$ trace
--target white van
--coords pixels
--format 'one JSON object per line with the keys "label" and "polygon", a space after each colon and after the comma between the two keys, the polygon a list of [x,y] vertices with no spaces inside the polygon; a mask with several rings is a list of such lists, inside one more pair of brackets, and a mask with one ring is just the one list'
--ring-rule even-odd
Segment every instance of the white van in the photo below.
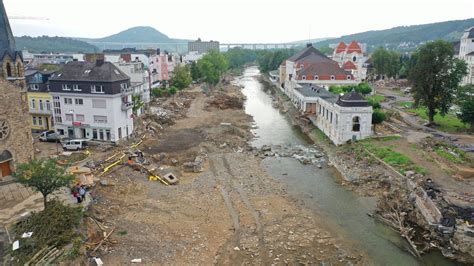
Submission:
{"label": "white van", "polygon": [[87,142],[86,140],[76,139],[78,140],[73,140],[65,141],[62,145],[64,150],[74,150],[76,151],[81,149],[85,149],[87,146]]}

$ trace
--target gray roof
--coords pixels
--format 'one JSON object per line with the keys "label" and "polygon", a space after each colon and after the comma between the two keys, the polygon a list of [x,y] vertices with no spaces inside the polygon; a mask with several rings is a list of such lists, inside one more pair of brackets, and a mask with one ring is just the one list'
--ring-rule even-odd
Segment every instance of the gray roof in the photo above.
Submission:
{"label": "gray roof", "polygon": [[117,67],[113,64],[109,62],[98,63],[82,62],[75,61],[67,63],[59,72],[58,70],[51,80],[58,81],[83,81],[106,82],[112,82],[128,80],[131,79]]}
{"label": "gray roof", "polygon": [[308,44],[307,47],[302,50],[289,58],[289,59],[286,60],[290,61],[295,62],[300,60],[308,56],[312,55],[321,59],[323,58],[328,59],[326,55],[325,55],[321,52],[312,46],[313,45]]}
{"label": "gray roof", "polygon": [[358,93],[354,91],[350,91],[352,92],[347,93],[339,98],[337,102],[337,104],[343,107],[368,107],[369,105],[366,99],[364,98]]}
{"label": "gray roof", "polygon": [[6,54],[10,55],[14,60],[18,54],[19,55],[20,55],[16,50],[15,40],[13,36],[7,15],[5,9],[3,2],[3,0],[0,0],[0,61],[2,61]]}
{"label": "gray roof", "polygon": [[474,38],[474,27],[472,27],[466,30],[466,31],[470,32],[469,33],[467,38]]}
{"label": "gray roof", "polygon": [[307,97],[318,97],[323,99],[331,103],[336,103],[338,99],[338,96],[326,90],[325,88],[318,86],[307,84],[302,84],[301,87],[294,89],[296,90],[304,96]]}

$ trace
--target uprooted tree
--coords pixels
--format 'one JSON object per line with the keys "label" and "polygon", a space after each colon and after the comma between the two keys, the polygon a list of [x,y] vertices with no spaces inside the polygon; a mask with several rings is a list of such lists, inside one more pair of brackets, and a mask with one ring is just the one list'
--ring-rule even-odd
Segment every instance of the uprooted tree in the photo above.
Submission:
{"label": "uprooted tree", "polygon": [[446,114],[452,105],[458,86],[464,75],[467,75],[467,67],[465,62],[459,59],[454,58],[452,46],[449,42],[438,40],[426,44],[422,46],[413,54],[409,76],[409,79],[413,85],[413,94],[415,101],[415,105],[426,106],[430,126],[434,124],[434,117],[439,111],[442,116]]}
{"label": "uprooted tree", "polygon": [[74,176],[67,173],[65,168],[58,165],[55,160],[47,159],[34,159],[27,163],[19,165],[14,175],[19,181],[21,183],[41,193],[43,197],[45,210],[47,207],[47,196],[59,189],[70,184],[74,180]]}

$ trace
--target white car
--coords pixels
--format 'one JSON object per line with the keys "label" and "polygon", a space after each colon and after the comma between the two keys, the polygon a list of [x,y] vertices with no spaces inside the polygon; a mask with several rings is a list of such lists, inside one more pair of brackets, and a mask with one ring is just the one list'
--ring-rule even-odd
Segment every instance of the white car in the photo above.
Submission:
{"label": "white car", "polygon": [[62,145],[64,150],[76,150],[74,151],[85,149],[87,146],[87,140],[77,139],[75,140],[71,140],[65,141]]}

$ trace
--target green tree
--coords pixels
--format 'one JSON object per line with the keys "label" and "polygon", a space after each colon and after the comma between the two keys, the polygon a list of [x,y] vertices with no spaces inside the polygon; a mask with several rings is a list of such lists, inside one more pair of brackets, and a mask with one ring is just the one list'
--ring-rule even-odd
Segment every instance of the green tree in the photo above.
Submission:
{"label": "green tree", "polygon": [[381,48],[376,49],[372,55],[372,60],[374,68],[377,75],[382,76],[397,78],[397,75],[400,69],[400,54],[394,51],[389,51],[384,48],[380,47]]}
{"label": "green tree", "polygon": [[171,82],[172,86],[176,87],[179,91],[181,91],[188,87],[191,84],[192,80],[190,70],[187,66],[179,65],[178,65],[174,68]]}
{"label": "green tree", "polygon": [[415,100],[415,104],[427,107],[427,113],[430,125],[434,125],[434,117],[439,110],[441,115],[445,115],[453,103],[453,99],[459,84],[463,76],[467,74],[467,68],[466,63],[461,60],[454,58],[453,53],[452,45],[448,42],[442,40],[438,40],[426,44],[420,47],[412,56],[412,62],[409,75],[409,79],[413,85],[413,96]]}
{"label": "green tree", "polygon": [[20,164],[14,176],[19,180],[19,182],[38,191],[43,195],[44,205],[45,209],[47,206],[47,196],[62,187],[70,185],[73,180],[75,179],[74,176],[67,173],[65,168],[57,165],[56,161],[49,159],[34,159],[28,163]]}
{"label": "green tree", "polygon": [[176,87],[172,86],[168,89],[168,94],[173,96],[173,100],[174,99],[174,95],[177,93],[178,89]]}
{"label": "green tree", "polygon": [[132,107],[133,113],[135,113],[136,114],[138,110],[139,110],[144,107],[144,103],[141,99],[141,96],[139,95],[132,95],[133,109]]}
{"label": "green tree", "polygon": [[474,85],[467,85],[462,87],[458,88],[458,90],[456,102],[460,109],[458,113],[458,117],[462,122],[467,123],[470,125],[470,130],[474,132]]}
{"label": "green tree", "polygon": [[192,62],[190,66],[190,70],[191,76],[193,81],[197,81],[201,78],[201,74],[199,70],[199,68],[196,62]]}
{"label": "green tree", "polygon": [[211,51],[200,59],[197,64],[203,80],[205,82],[211,87],[217,85],[221,78],[221,77],[228,68],[228,62],[226,58],[222,54],[217,51]]}
{"label": "green tree", "polygon": [[229,68],[233,69],[237,69],[242,67],[243,66],[248,63],[254,62],[255,61],[257,57],[257,53],[255,50],[245,49],[238,47],[234,48],[232,48],[225,52],[224,55],[229,63]]}
{"label": "green tree", "polygon": [[372,89],[370,85],[366,82],[361,82],[363,83],[359,83],[355,89],[358,92],[364,95],[367,95],[371,93],[372,91]]}
{"label": "green tree", "polygon": [[381,124],[386,118],[386,113],[381,110],[382,109],[377,108],[373,110],[372,119],[372,123],[374,126],[374,133],[376,130],[376,125]]}

